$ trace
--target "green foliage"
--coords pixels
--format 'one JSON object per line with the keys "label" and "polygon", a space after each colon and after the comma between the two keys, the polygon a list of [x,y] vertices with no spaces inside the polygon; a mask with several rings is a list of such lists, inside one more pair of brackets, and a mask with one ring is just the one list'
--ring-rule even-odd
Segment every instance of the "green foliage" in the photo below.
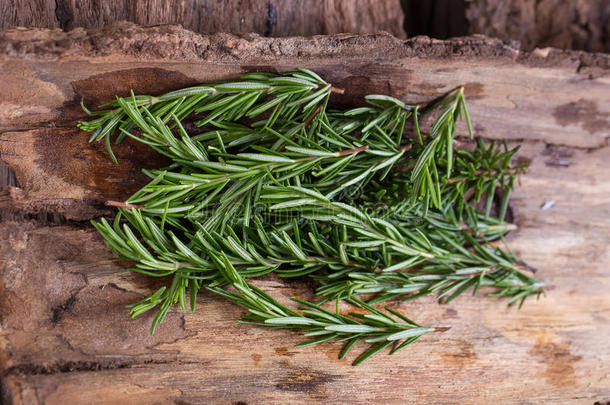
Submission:
{"label": "green foliage", "polygon": [[[131,317],[159,307],[151,329],[151,334],[174,304],[195,309],[196,295],[202,288],[227,298],[249,310],[244,322],[275,328],[304,329],[310,339],[300,347],[332,340],[347,342],[341,357],[359,340],[373,345],[355,360],[356,365],[391,344],[393,353],[435,329],[421,326],[389,308],[387,314],[370,305],[392,299],[412,299],[433,293],[448,303],[469,289],[474,295],[480,287],[492,287],[493,295],[509,297],[509,305],[543,293],[543,286],[509,250],[496,243],[515,226],[504,221],[511,189],[525,167],[510,163],[517,150],[478,141],[473,150],[455,149],[456,122],[463,116],[472,135],[462,87],[423,109],[384,95],[367,95],[364,106],[342,111],[327,109],[331,93],[341,92],[307,69],[286,74],[250,73],[235,82],[219,82],[178,90],[157,97],[133,95],[105,104],[100,111],[84,110],[95,118],[78,126],[92,133],[91,141],[104,140],[112,157],[111,136],[120,143],[126,136],[146,144],[174,162],[164,170],[143,170],[152,180],[125,202],[109,202],[120,209],[112,224],[105,219],[93,223],[116,255],[134,261],[132,270],[154,277],[171,277],[171,283],[131,307]],[[297,311],[281,304],[245,280],[270,273],[283,277],[310,277],[318,282],[319,303],[294,299],[302,306]],[[367,313],[345,315],[322,308],[323,301],[344,299]],[[373,294],[367,303],[356,297],[360,294]],[[426,132],[419,124],[426,120],[432,122]],[[501,200],[494,211],[494,198]]]}

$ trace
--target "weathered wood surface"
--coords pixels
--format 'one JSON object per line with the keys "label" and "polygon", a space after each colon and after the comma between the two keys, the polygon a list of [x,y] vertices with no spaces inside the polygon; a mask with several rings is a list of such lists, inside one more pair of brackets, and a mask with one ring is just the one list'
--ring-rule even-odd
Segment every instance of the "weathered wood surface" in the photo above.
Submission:
{"label": "weathered wood surface", "polygon": [[79,27],[90,28],[105,27],[117,21],[128,21],[143,25],[180,24],[185,28],[204,34],[221,32],[234,33],[246,33],[255,32],[266,36],[281,37],[302,35],[349,33],[372,33],[385,30],[398,37],[405,37],[403,26],[404,15],[399,0],[259,0],[237,1],[197,0],[23,0],[0,0],[0,31],[19,26],[46,28],[59,28],[65,31]]}
{"label": "weathered wood surface", "polygon": [[470,32],[483,34],[504,39],[511,39],[520,41],[522,49],[528,50],[550,46],[565,49],[577,49],[600,52],[610,52],[610,3],[606,0],[516,0],[512,1],[498,0],[471,0],[466,11],[466,16],[470,24]]}
{"label": "weathered wood surface", "polygon": [[[175,27],[142,28],[121,24],[105,32],[24,30],[10,31],[0,37],[0,158],[14,173],[0,176],[17,187],[4,187],[0,199],[0,347],[1,398],[10,404],[50,404],[353,403],[526,403],[589,404],[610,402],[610,147],[610,75],[608,55],[554,51],[526,55],[502,43],[477,36],[445,42],[419,38],[403,41],[385,35],[268,39],[253,35],[242,38],[226,35],[200,36]],[[523,144],[520,154],[533,162],[514,198],[519,229],[510,235],[511,246],[551,287],[546,298],[529,302],[520,310],[507,308],[505,301],[484,297],[463,297],[444,307],[430,298],[392,305],[425,324],[451,327],[448,331],[431,335],[393,357],[377,356],[357,368],[349,366],[351,359],[336,360],[340,345],[328,344],[296,350],[292,346],[300,341],[299,333],[266,330],[234,323],[243,311],[219,298],[200,294],[197,311],[183,315],[174,309],[152,338],[147,334],[151,316],[129,320],[124,306],[156,288],[149,279],[117,272],[122,269],[86,220],[107,213],[102,201],[127,197],[143,180],[137,169],[164,164],[142,147],[129,143],[116,148],[121,165],[111,165],[102,145],[89,145],[85,134],[74,129],[74,122],[83,117],[77,105],[81,97],[90,105],[130,91],[155,93],[201,81],[226,78],[254,69],[288,69],[300,66],[313,68],[347,91],[341,103],[356,103],[361,94],[382,91],[407,100],[424,101],[464,83],[477,135]],[[307,297],[310,286],[268,278],[256,282],[284,302],[294,295]],[[551,209],[541,210],[542,203],[554,199]]]}

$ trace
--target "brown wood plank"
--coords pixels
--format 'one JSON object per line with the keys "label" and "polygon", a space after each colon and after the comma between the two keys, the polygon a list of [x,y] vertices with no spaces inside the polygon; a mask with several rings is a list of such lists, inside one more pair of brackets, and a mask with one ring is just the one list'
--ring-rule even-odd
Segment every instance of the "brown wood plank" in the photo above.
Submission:
{"label": "brown wood plank", "polygon": [[[10,32],[0,39],[0,70],[7,85],[0,88],[0,157],[15,173],[19,188],[7,188],[0,197],[0,210],[12,210],[15,221],[0,222],[0,371],[4,399],[15,404],[144,403],[357,403],[454,402],[509,403],[589,403],[610,401],[610,183],[608,114],[610,85],[607,56],[551,51],[546,55],[522,54],[500,43],[478,37],[444,42],[421,38],[402,42],[387,36],[353,36],[277,39],[200,36],[172,28],[141,29],[130,25],[99,33]],[[520,154],[533,162],[513,200],[518,230],[510,234],[510,245],[551,287],[545,299],[527,302],[521,310],[506,307],[506,301],[481,296],[460,298],[448,306],[436,304],[432,298],[392,305],[425,324],[452,327],[447,332],[430,335],[393,357],[377,356],[357,368],[348,365],[353,358],[337,361],[338,344],[295,349],[301,335],[235,324],[242,311],[231,304],[202,293],[198,298],[198,311],[183,315],[174,309],[152,338],[147,333],[152,314],[130,321],[124,307],[158,286],[145,277],[117,273],[123,268],[85,220],[108,212],[102,203],[105,199],[125,197],[141,183],[138,168],[164,164],[132,143],[116,148],[122,165],[112,165],[101,145],[86,144],[86,134],[73,129],[74,121],[82,116],[75,105],[82,95],[89,102],[100,102],[133,87],[142,92],[156,93],[195,82],[231,77],[252,69],[287,69],[304,65],[320,71],[352,95],[337,102],[354,103],[361,94],[383,91],[408,100],[425,101],[459,84],[466,84],[472,115],[478,135],[524,144]],[[292,296],[309,296],[310,286],[269,277],[255,282],[285,303]],[[543,211],[540,205],[552,199],[556,204]],[[59,217],[38,216],[42,213],[56,213]],[[206,43],[205,53],[195,51]]]}

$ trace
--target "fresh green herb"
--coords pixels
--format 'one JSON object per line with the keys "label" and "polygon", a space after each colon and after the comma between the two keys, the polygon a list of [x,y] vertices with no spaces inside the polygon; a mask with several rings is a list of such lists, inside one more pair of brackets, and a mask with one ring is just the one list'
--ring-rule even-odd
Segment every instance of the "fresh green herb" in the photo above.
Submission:
{"label": "fresh green herb", "polygon": [[[343,92],[307,69],[286,74],[250,73],[235,82],[219,82],[178,90],[159,96],[133,95],[102,105],[101,111],[84,110],[95,119],[78,125],[92,134],[91,141],[104,140],[112,157],[111,136],[120,142],[127,137],[146,144],[174,162],[164,170],[143,170],[152,180],[124,202],[109,201],[120,210],[111,224],[105,219],[93,223],[116,255],[134,261],[133,271],[156,277],[171,278],[171,283],[131,307],[131,317],[159,307],[151,328],[151,333],[175,303],[186,311],[188,289],[191,309],[195,309],[196,295],[202,288],[227,298],[249,310],[243,322],[275,328],[303,329],[311,339],[300,347],[332,340],[347,342],[341,357],[358,341],[374,344],[353,362],[358,364],[391,344],[393,353],[438,328],[425,328],[389,308],[387,313],[374,308],[372,304],[394,299],[408,300],[432,293],[448,303],[469,289],[474,294],[482,287],[494,288],[493,295],[509,297],[509,305],[543,293],[544,284],[532,277],[531,270],[496,242],[516,226],[505,221],[510,193],[526,166],[511,163],[517,150],[478,141],[471,150],[455,148],[456,121],[463,117],[473,138],[462,87],[426,106],[409,105],[386,95],[365,96],[365,106],[344,110],[328,109],[331,94]],[[301,310],[288,308],[245,280],[271,273],[281,277],[309,277],[319,282],[317,303],[295,299]],[[340,314],[338,300],[344,300],[368,313]],[[337,301],[335,312],[322,307],[325,301]],[[368,304],[357,297],[367,293]],[[425,131],[420,122],[432,122]]]}

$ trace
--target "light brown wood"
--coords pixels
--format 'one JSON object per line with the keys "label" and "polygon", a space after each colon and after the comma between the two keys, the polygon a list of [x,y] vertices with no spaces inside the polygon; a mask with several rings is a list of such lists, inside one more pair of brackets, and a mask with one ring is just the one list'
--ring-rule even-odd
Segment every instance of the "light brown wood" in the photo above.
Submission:
{"label": "light brown wood", "polygon": [[[609,140],[610,82],[608,56],[570,52],[522,53],[498,41],[476,36],[444,42],[420,38],[403,41],[383,35],[274,39],[222,35],[200,36],[176,27],[141,28],[123,23],[104,32],[13,30],[0,37],[0,158],[14,173],[18,187],[6,187],[0,196],[0,212],[10,212],[9,221],[0,222],[0,365],[2,398],[13,404],[57,404],[348,403],[578,403],[610,402],[610,155]],[[509,235],[509,244],[550,286],[547,297],[527,302],[523,309],[507,308],[504,300],[481,296],[460,298],[447,306],[435,303],[433,297],[392,305],[425,324],[451,327],[447,332],[432,334],[390,358],[380,354],[357,368],[349,366],[351,359],[336,360],[341,346],[331,343],[299,350],[292,347],[301,340],[301,334],[246,326],[234,322],[244,311],[216,297],[200,294],[197,311],[184,315],[173,309],[153,338],[147,334],[152,314],[130,321],[124,307],[159,286],[156,282],[131,274],[119,274],[123,264],[115,259],[86,220],[110,212],[104,200],[126,198],[143,180],[137,169],[165,164],[140,146],[128,143],[116,148],[121,165],[112,165],[100,144],[87,144],[87,135],[74,129],[74,122],[84,116],[76,106],[82,96],[91,105],[134,90],[153,94],[197,82],[232,77],[249,70],[285,70],[300,66],[311,67],[347,91],[334,102],[355,105],[362,94],[380,92],[420,103],[464,83],[477,135],[523,144],[520,155],[533,161],[513,199],[519,229]],[[310,286],[269,277],[255,282],[285,303],[292,296],[310,297]],[[552,199],[556,204],[543,211],[540,206]]]}

